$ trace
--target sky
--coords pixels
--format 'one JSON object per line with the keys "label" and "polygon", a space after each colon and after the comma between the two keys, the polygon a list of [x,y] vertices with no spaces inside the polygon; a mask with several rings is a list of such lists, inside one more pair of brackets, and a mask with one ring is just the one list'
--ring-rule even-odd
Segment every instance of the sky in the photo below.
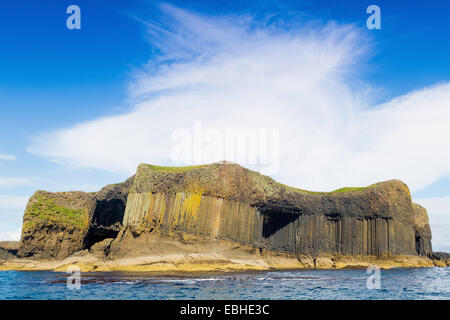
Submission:
{"label": "sky", "polygon": [[[166,165],[193,164],[229,160],[270,175],[280,182],[304,189],[330,191],[343,186],[365,186],[382,180],[401,179],[410,187],[413,200],[428,209],[433,235],[433,250],[450,251],[450,150],[447,146],[450,139],[450,62],[450,22],[447,16],[450,6],[447,1],[215,1],[101,1],[97,0],[51,1],[16,0],[0,3],[0,216],[0,240],[19,240],[25,202],[37,190],[62,191],[76,190],[95,191],[107,184],[119,182],[132,175],[139,163]],[[240,158],[220,151],[226,149],[226,133],[252,129],[257,135],[258,148],[249,150],[249,157]],[[81,30],[69,30],[66,26],[67,6],[77,4],[81,11]],[[366,8],[374,3],[381,9],[381,29],[368,29]]]}

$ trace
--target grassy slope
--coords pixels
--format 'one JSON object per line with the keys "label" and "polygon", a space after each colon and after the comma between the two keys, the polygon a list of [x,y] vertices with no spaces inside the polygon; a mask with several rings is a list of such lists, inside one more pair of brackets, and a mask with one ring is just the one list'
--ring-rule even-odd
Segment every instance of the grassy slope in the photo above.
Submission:
{"label": "grassy slope", "polygon": [[[297,188],[279,183],[281,185],[289,189],[310,194],[322,194],[339,193],[357,191],[362,191],[369,188],[377,186],[375,183],[369,186],[363,187],[346,187],[340,188],[330,192],[311,191]],[[180,173],[205,167],[209,166],[207,165],[186,166],[178,167],[173,167],[159,166],[147,164],[144,164],[147,168],[156,171],[162,171],[172,173]]]}
{"label": "grassy slope", "polygon": [[44,195],[38,195],[34,197],[34,202],[27,208],[26,215],[31,218],[37,218],[49,221],[65,223],[66,224],[75,226],[81,228],[87,227],[87,223],[88,215],[84,210],[72,210],[56,204],[54,199],[48,197]]}

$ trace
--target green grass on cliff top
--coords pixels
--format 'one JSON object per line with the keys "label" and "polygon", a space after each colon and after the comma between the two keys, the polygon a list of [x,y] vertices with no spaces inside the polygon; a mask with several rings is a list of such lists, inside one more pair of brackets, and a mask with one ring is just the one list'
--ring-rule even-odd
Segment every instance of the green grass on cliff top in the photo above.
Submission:
{"label": "green grass on cliff top", "polygon": [[199,165],[193,166],[175,167],[155,166],[156,165],[145,164],[145,167],[155,171],[177,172],[184,172],[208,166],[209,165]]}
{"label": "green grass on cliff top", "polygon": [[70,209],[60,206],[55,203],[55,200],[43,195],[39,195],[34,198],[35,202],[31,204],[26,213],[28,216],[43,219],[49,221],[59,222],[79,227],[80,228],[85,228],[87,225],[87,213],[83,210],[76,210]]}
{"label": "green grass on cliff top", "polygon": [[376,186],[376,184],[373,184],[369,186],[363,187],[346,187],[340,188],[330,192],[312,191],[301,189],[293,187],[286,185],[283,184],[283,186],[288,188],[292,190],[306,193],[311,194],[327,194],[342,193],[356,191],[362,191]]}
{"label": "green grass on cliff top", "polygon": [[[207,165],[209,164],[203,165],[186,166],[180,167],[173,167],[159,166],[147,164],[141,164],[145,167],[155,171],[161,171],[177,173],[185,172],[196,169],[209,166]],[[369,186],[363,187],[346,187],[340,188],[330,192],[312,191],[297,188],[286,185],[279,183],[282,185],[292,190],[298,191],[310,194],[322,194],[337,193],[341,193],[355,191],[361,191],[375,186],[377,184],[373,184]]]}
{"label": "green grass on cliff top", "polygon": [[372,185],[364,187],[344,187],[333,191],[330,193],[338,193],[345,192],[356,191],[360,191],[376,186],[376,184],[372,184]]}

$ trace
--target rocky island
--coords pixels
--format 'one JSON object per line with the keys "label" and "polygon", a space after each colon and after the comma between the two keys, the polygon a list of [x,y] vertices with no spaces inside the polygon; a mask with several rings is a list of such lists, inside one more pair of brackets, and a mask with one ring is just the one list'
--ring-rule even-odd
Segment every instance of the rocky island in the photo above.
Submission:
{"label": "rocky island", "polygon": [[0,270],[64,270],[70,265],[78,265],[82,271],[149,271],[163,273],[187,271],[221,271],[311,268],[360,268],[375,264],[383,268],[449,266],[449,255],[442,253],[432,253],[431,232],[426,209],[412,202],[408,187],[399,180],[387,181],[360,188],[344,188],[329,192],[315,192],[298,189],[278,183],[271,178],[229,162],[221,162],[208,165],[185,167],[163,167],[144,164],[139,165],[136,174],[122,183],[107,186],[96,193],[74,192],[52,193],[38,190],[30,199],[24,214],[21,240],[19,244],[0,245]]}

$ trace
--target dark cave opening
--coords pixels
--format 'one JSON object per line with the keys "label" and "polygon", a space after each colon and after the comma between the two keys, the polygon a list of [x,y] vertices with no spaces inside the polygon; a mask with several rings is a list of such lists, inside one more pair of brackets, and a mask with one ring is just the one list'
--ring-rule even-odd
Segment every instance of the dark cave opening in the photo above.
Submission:
{"label": "dark cave opening", "polygon": [[420,233],[416,230],[415,233],[415,249],[418,255],[426,255],[427,253],[424,247],[424,240]]}
{"label": "dark cave opening", "polygon": [[87,235],[84,242],[84,248],[87,249],[91,248],[94,244],[108,238],[115,238],[118,234],[121,228],[127,202],[121,199],[113,198],[108,200],[98,200],[95,207]]}
{"label": "dark cave opening", "polygon": [[287,225],[295,221],[299,218],[299,214],[289,213],[283,213],[278,211],[274,211],[270,210],[263,213],[263,222],[262,235],[264,238],[268,238],[283,228]]}

